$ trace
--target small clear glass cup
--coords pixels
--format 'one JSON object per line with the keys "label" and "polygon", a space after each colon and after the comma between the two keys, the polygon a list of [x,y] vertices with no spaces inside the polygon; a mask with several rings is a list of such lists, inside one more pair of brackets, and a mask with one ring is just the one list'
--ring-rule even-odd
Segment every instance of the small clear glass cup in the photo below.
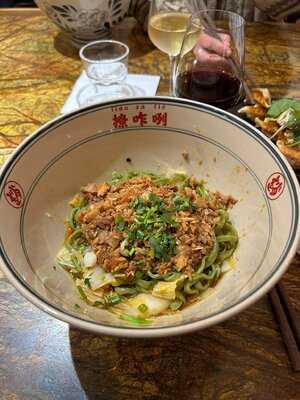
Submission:
{"label": "small clear glass cup", "polygon": [[121,42],[112,40],[100,40],[89,43],[81,48],[79,54],[83,64],[86,74],[90,79],[90,83],[82,88],[78,93],[77,100],[79,106],[84,106],[106,101],[139,95],[133,87],[125,83],[128,72],[128,63],[129,49],[127,45]]}

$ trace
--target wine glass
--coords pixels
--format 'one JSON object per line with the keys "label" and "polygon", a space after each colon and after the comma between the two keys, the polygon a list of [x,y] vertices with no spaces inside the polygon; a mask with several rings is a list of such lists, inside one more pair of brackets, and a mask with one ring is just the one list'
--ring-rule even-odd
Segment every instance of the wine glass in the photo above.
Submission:
{"label": "wine glass", "polygon": [[180,0],[152,0],[150,7],[148,27],[148,34],[153,44],[161,51],[169,55],[170,63],[170,80],[169,93],[172,97],[174,89],[173,87],[174,79],[174,70],[176,63],[176,56],[179,54],[185,32],[190,14],[185,6],[184,1]]}
{"label": "wine glass", "polygon": [[[243,94],[243,87],[241,77],[234,68],[234,64],[238,63],[240,72],[244,70],[244,20],[240,15],[226,11],[213,9],[209,9],[194,14],[190,17],[180,52],[175,74],[175,80],[174,95],[180,97],[203,102],[225,109],[229,109],[238,103]],[[207,17],[207,12],[216,27],[218,39],[215,37],[210,29],[203,24]]]}

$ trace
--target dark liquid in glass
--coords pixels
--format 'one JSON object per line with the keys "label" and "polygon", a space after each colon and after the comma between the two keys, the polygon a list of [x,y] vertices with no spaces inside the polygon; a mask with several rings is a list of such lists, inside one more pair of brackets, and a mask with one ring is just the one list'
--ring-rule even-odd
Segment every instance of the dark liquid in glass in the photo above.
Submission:
{"label": "dark liquid in glass", "polygon": [[210,104],[220,108],[227,109],[235,105],[238,101],[240,97],[240,90],[241,84],[239,79],[222,70],[198,70],[194,71],[189,71],[177,76],[176,85],[176,92],[177,96]]}

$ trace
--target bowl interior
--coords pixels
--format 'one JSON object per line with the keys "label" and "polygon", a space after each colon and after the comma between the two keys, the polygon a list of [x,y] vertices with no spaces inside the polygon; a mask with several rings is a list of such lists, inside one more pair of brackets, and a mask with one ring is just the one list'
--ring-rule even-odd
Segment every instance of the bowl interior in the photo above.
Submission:
{"label": "bowl interior", "polygon": [[[16,152],[2,172],[0,209],[1,221],[0,233],[3,267],[11,278],[32,301],[61,318],[79,324],[83,321],[91,322],[87,326],[101,333],[103,326],[126,327],[130,325],[108,312],[91,307],[82,302],[69,275],[62,270],[53,268],[55,257],[62,244],[64,235],[64,221],[68,208],[68,200],[86,183],[110,179],[112,171],[141,170],[162,173],[183,172],[206,180],[208,188],[235,196],[238,202],[231,212],[231,217],[239,233],[240,243],[233,260],[228,263],[228,271],[214,289],[207,292],[200,301],[175,314],[155,318],[147,330],[187,325],[197,320],[199,329],[215,322],[241,307],[253,301],[278,279],[285,269],[298,237],[298,195],[292,172],[275,149],[254,129],[230,115],[207,106],[196,106],[192,103],[156,98],[147,100],[118,101],[109,105],[95,106],[59,119],[45,126]],[[182,155],[183,151],[188,153],[189,157],[187,162]],[[19,189],[19,204],[13,201],[18,194]]]}

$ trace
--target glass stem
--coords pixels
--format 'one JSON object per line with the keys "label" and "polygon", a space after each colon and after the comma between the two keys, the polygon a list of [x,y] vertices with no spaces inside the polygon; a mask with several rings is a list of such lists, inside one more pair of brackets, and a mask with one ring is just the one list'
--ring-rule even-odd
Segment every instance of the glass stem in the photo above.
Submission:
{"label": "glass stem", "polygon": [[169,56],[170,66],[170,72],[169,89],[169,95],[171,96],[175,96],[174,89],[175,74],[176,64],[176,57],[171,55]]}

